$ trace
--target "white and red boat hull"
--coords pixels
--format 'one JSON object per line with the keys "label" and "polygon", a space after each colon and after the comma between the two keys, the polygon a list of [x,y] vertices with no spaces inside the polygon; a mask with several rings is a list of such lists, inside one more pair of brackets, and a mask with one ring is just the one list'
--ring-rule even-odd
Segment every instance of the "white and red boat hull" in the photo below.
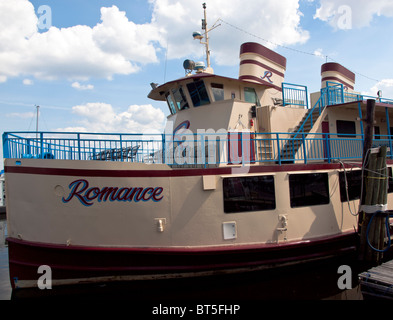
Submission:
{"label": "white and red boat hull", "polygon": [[[328,205],[291,209],[288,200],[278,200],[274,210],[246,213],[224,213],[222,178],[232,176],[230,167],[210,169],[173,169],[163,165],[149,165],[120,163],[88,162],[88,167],[75,169],[73,161],[6,160],[7,188],[9,204],[9,259],[11,283],[14,288],[37,286],[38,268],[42,265],[51,266],[53,285],[95,282],[190,277],[257,270],[306,262],[355,252],[357,236],[356,229],[357,218],[347,213],[347,207],[334,200],[339,195],[337,190],[331,194],[331,201]],[[310,172],[329,172],[333,185],[341,166],[334,164],[293,165],[279,166],[251,166],[247,175],[274,175],[277,198],[287,198],[287,173]],[[236,237],[228,239],[223,238],[223,224],[233,222],[236,226]],[[288,215],[287,231],[280,230],[279,216]],[[213,186],[204,182],[207,176],[214,180]],[[38,203],[36,199],[46,199]],[[296,217],[303,217],[298,222]]]}

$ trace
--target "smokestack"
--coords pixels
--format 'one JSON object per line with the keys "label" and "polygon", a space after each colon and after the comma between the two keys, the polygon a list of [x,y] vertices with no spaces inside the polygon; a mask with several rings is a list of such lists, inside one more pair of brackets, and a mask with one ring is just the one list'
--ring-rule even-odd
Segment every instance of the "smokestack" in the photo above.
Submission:
{"label": "smokestack", "polygon": [[281,84],[284,80],[286,68],[286,58],[267,48],[257,43],[249,42],[241,45],[240,52],[240,58],[239,79],[241,80],[253,82],[261,84],[267,84],[271,86],[276,87],[281,90]]}
{"label": "smokestack", "polygon": [[321,88],[326,87],[326,82],[328,81],[337,82],[343,84],[345,91],[353,92],[355,85],[355,74],[347,69],[341,65],[337,63],[329,62],[331,63],[326,63],[322,65],[321,70]]}

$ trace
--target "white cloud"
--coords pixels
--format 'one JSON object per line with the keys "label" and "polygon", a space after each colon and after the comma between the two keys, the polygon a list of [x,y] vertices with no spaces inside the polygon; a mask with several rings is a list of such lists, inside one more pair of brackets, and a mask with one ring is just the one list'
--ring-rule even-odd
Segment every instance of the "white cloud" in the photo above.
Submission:
{"label": "white cloud", "polygon": [[393,97],[393,79],[383,79],[372,87],[369,92],[364,93],[364,94],[376,97],[379,90],[383,91],[382,92],[382,97],[384,97],[390,99]]}
{"label": "white cloud", "polygon": [[8,117],[15,117],[23,119],[27,119],[32,118],[36,116],[36,113],[31,112],[27,112],[25,113],[10,113],[5,115]]}
{"label": "white cloud", "polygon": [[23,82],[24,85],[32,85],[35,83],[30,79],[24,79]]}
{"label": "white cloud", "polygon": [[80,25],[60,29],[52,26],[46,32],[38,33],[37,24],[38,20],[32,4],[26,0],[0,0],[0,70],[0,79],[4,82],[9,77],[13,77],[22,74],[29,74],[42,79],[50,79],[63,78],[75,80],[86,80],[91,77],[110,78],[116,74],[131,74],[140,70],[139,64],[158,62],[153,42],[159,38],[156,28],[149,25],[138,25],[128,20],[124,13],[115,6],[108,8],[101,8],[101,22],[94,27]]}
{"label": "white cloud", "polygon": [[324,59],[325,57],[326,59],[326,55],[324,54],[322,49],[320,48],[318,48],[318,49],[314,51],[314,55]]}
{"label": "white cloud", "polygon": [[[274,49],[273,43],[264,43],[261,38],[283,45],[293,45],[306,42],[309,38],[309,33],[301,28],[300,23],[301,14],[298,0],[265,0],[262,5],[260,0],[250,0],[246,2],[234,0],[212,0],[207,3],[207,12],[208,28],[211,28],[215,21],[222,18],[226,23],[221,22],[221,26],[209,33],[212,58],[218,65],[238,65],[238,60],[240,45],[245,42],[259,42]],[[166,38],[162,46],[166,48],[166,40],[168,44],[168,59],[193,57],[204,58],[204,47],[200,45],[198,41],[193,40],[192,35],[193,31],[201,31],[201,18],[203,18],[203,10],[201,2],[195,1],[159,0],[149,0],[153,5],[153,15],[152,24],[166,31]],[[247,31],[243,32],[229,25],[230,24]],[[260,37],[258,38],[250,35],[250,34]]]}
{"label": "white cloud", "polygon": [[[0,82],[4,82],[10,77],[25,75],[41,79],[67,79],[73,81],[86,81],[92,77],[112,79],[115,74],[128,75],[140,71],[144,64],[159,62],[158,53],[168,46],[168,59],[183,58],[204,59],[204,47],[192,38],[193,31],[200,30],[203,11],[200,1],[148,0],[152,9],[151,21],[144,24],[137,24],[127,18],[126,13],[121,11],[115,6],[101,8],[101,20],[93,27],[80,25],[64,28],[50,27],[46,32],[39,32],[37,25],[38,19],[33,6],[28,0],[0,0],[0,76]],[[273,43],[263,43],[262,38],[284,45],[293,45],[306,42],[309,38],[309,33],[301,28],[300,21],[302,14],[299,10],[299,0],[265,0],[262,6],[260,0],[250,0],[246,3],[235,0],[211,0],[208,4],[208,28],[219,18],[246,31],[242,32],[225,23],[210,33],[212,58],[215,63],[222,65],[237,65],[240,45],[247,41],[256,41],[273,48]],[[255,39],[251,34],[261,37]],[[52,8],[52,15],[57,13]]]}
{"label": "white cloud", "polygon": [[78,82],[74,82],[71,84],[71,88],[72,87],[78,90],[90,90],[94,89],[94,85],[89,84],[85,85],[83,85]]}
{"label": "white cloud", "polygon": [[361,28],[369,25],[375,16],[380,16],[393,17],[393,2],[390,0],[377,0],[373,1],[365,0],[347,0],[344,2],[341,0],[320,0],[320,6],[317,10],[314,18],[327,22],[336,29],[352,29],[344,26],[350,26],[354,28]]}
{"label": "white cloud", "polygon": [[101,15],[102,23],[93,28],[93,39],[97,46],[104,52],[108,54],[119,54],[127,60],[143,63],[151,63],[158,62],[156,54],[156,49],[152,43],[161,39],[157,28],[149,24],[138,25],[133,22],[128,20],[124,12],[121,12],[115,5],[110,8],[101,7]]}
{"label": "white cloud", "polygon": [[117,112],[111,105],[106,103],[97,102],[95,103],[89,103],[82,105],[77,105],[72,108],[72,112],[80,118],[78,127],[58,129],[60,131],[106,132],[115,132],[119,133],[123,132],[132,133],[161,133],[164,129],[166,118],[164,114],[161,110],[150,105],[130,105],[125,111]]}

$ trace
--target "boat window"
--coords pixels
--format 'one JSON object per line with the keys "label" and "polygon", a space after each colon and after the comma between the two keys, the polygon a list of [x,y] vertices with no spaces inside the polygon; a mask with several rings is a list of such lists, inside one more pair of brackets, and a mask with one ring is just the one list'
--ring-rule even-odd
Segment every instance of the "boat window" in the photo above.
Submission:
{"label": "boat window", "polygon": [[171,95],[168,91],[165,95],[167,102],[169,108],[172,115],[176,113],[176,108]]}
{"label": "boat window", "polygon": [[183,89],[181,85],[180,87],[172,90],[173,95],[178,108],[180,110],[188,109],[189,107],[187,100],[183,91]]}
{"label": "boat window", "polygon": [[224,100],[224,88],[223,84],[219,84],[213,83],[211,85],[214,98],[215,102],[216,101]]}
{"label": "boat window", "polygon": [[255,104],[259,106],[260,105],[258,97],[254,88],[245,87],[244,90],[244,99],[247,103],[248,102]]}
{"label": "boat window", "polygon": [[[346,170],[348,171],[338,173],[339,174],[340,194],[341,202],[356,200],[360,199],[362,179],[362,171],[360,170],[350,171]],[[348,196],[346,195],[348,191]]]}
{"label": "boat window", "polygon": [[292,208],[299,207],[320,205],[329,204],[329,197],[328,174],[326,173],[312,173],[308,174],[293,174],[289,176],[290,196],[290,202]]}
{"label": "boat window", "polygon": [[356,126],[354,121],[350,121],[338,120],[336,121],[337,131],[338,136],[343,137],[353,137],[354,134],[356,134]]}
{"label": "boat window", "polygon": [[205,85],[203,80],[197,80],[193,82],[188,84],[187,83],[187,87],[193,103],[194,107],[196,107],[204,105],[211,103],[210,102]]}
{"label": "boat window", "polygon": [[[361,192],[362,178],[362,170],[357,170],[355,171],[348,171],[339,173],[340,193],[341,202],[356,200],[360,199]],[[388,169],[388,193],[393,193],[393,188],[392,169],[390,166]],[[345,177],[346,177],[348,188],[348,198],[345,183]]]}
{"label": "boat window", "polygon": [[255,176],[253,177],[244,177],[224,178],[223,181],[224,203],[224,213],[231,213],[268,210],[274,210],[276,207],[274,180],[274,176]]}

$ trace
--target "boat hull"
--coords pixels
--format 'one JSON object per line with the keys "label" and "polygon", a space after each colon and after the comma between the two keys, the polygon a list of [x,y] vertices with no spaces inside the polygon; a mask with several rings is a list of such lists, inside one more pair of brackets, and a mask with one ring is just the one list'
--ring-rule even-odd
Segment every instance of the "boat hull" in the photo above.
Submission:
{"label": "boat hull", "polygon": [[30,242],[12,238],[8,238],[9,253],[10,281],[13,289],[37,287],[39,279],[44,275],[39,272],[39,267],[44,265],[50,267],[50,274],[46,274],[46,278],[51,280],[51,286],[109,282],[118,281],[153,280],[217,275],[256,271],[293,265],[342,256],[350,256],[356,252],[357,244],[357,233],[348,233],[335,236],[321,238],[310,241],[299,241],[282,244],[225,246],[205,248],[137,248],[91,247],[56,245]]}
{"label": "boat hull", "polygon": [[[340,201],[339,176],[340,164],[326,164],[251,166],[248,172],[234,174],[231,167],[199,169],[174,169],[164,165],[133,164],[117,162],[44,160],[35,159],[7,160],[5,168],[7,183],[7,215],[10,279],[13,288],[37,287],[40,279],[49,277],[52,286],[72,284],[136,280],[162,279],[204,276],[262,270],[355,253],[357,246],[357,217],[350,214],[347,204]],[[320,176],[320,171],[330,186],[330,200],[326,203],[296,206],[291,203],[290,178],[303,174]],[[227,192],[225,181],[239,176],[253,179],[247,186],[258,185],[253,177],[263,177],[257,180],[267,186],[256,191],[265,198],[265,194],[275,192],[274,206],[268,201],[265,208],[247,208],[258,201],[239,200],[230,192],[238,192],[234,183]],[[227,196],[241,207],[239,213],[233,205],[226,211]],[[40,266],[50,267],[50,275],[41,271]],[[311,190],[306,199],[314,199],[315,190]]]}

